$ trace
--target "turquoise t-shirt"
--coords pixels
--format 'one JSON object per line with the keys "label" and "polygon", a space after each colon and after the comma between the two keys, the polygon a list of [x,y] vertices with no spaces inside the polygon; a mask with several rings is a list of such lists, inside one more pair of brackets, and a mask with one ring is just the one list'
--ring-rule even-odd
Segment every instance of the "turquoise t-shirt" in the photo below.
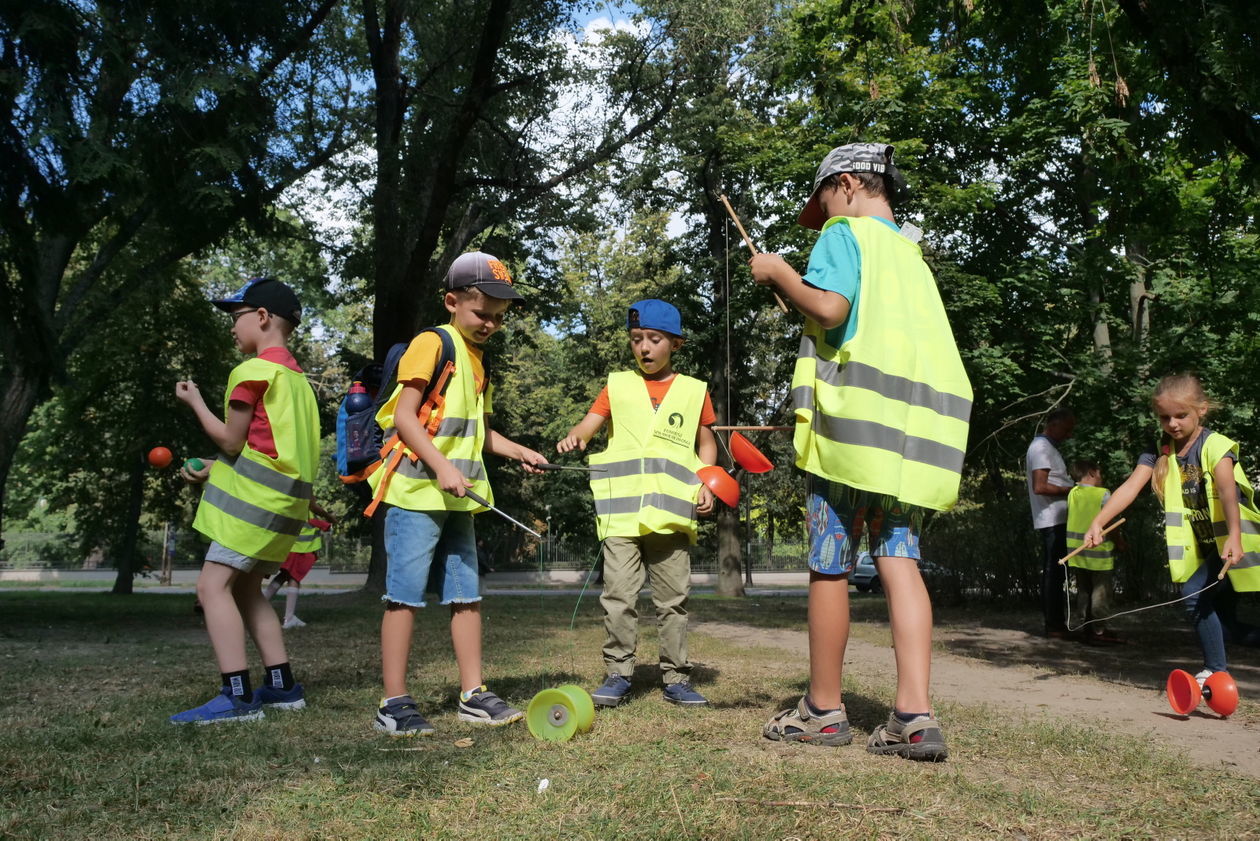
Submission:
{"label": "turquoise t-shirt", "polygon": [[[858,304],[860,292],[861,256],[856,238],[847,224],[832,224],[822,232],[810,254],[804,281],[815,288],[840,294],[850,301],[850,312],[845,322],[825,332],[825,341],[833,347],[839,347],[856,333]],[[895,231],[901,230],[895,223],[882,217],[872,216]]]}

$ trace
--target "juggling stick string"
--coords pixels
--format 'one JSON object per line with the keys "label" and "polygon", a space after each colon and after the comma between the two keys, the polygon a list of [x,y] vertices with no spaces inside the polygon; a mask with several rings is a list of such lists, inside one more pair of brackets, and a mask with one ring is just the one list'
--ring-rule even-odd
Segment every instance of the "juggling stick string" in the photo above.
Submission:
{"label": "juggling stick string", "polygon": [[790,431],[796,428],[793,426],[767,426],[745,425],[716,425],[711,427],[715,431]]}
{"label": "juggling stick string", "polygon": [[471,499],[475,502],[483,506],[514,525],[537,538],[541,539],[542,535],[536,531],[530,528],[493,505],[470,490],[465,489],[465,496]]}
{"label": "juggling stick string", "polygon": [[[719,197],[733,221],[736,227],[752,254],[756,254],[760,253],[759,251],[746,231],[725,194],[723,192]],[[782,312],[786,314],[790,312],[789,308],[782,298],[777,292],[772,290],[776,301]]]}
{"label": "juggling stick string", "polygon": [[[1059,560],[1059,564],[1063,565],[1070,559],[1085,550],[1087,547],[1083,545],[1077,548]],[[1105,535],[1118,527],[1126,521],[1125,518],[1120,518],[1111,525],[1104,529],[1101,534]]]}
{"label": "juggling stick string", "polygon": [[578,466],[562,465],[551,463],[539,463],[531,466],[541,470],[552,471],[561,471],[600,472],[607,472],[607,468],[601,467]]}

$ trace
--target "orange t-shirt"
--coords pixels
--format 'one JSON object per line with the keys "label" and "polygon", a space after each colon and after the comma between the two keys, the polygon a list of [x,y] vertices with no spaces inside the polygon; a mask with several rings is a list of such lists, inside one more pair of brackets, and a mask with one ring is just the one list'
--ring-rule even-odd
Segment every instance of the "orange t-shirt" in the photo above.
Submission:
{"label": "orange t-shirt", "polygon": [[[657,380],[643,379],[654,411],[658,410],[675,378],[671,377],[667,380]],[[590,408],[589,413],[598,414],[606,418],[611,418],[612,414],[610,404],[607,385],[605,385]],[[701,426],[708,426],[716,423],[717,418],[713,408],[710,396],[706,389],[701,415],[699,422]]]}

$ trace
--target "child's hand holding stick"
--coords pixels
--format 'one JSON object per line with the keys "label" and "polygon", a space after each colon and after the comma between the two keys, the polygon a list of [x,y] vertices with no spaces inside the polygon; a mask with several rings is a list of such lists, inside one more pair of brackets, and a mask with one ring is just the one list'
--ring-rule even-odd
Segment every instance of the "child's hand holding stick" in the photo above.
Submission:
{"label": "child's hand holding stick", "polygon": [[[719,197],[734,222],[736,227],[752,254],[756,254],[760,253],[741,223],[732,206],[724,193],[719,195]],[[789,309],[786,303],[776,291],[772,292],[779,307],[784,314],[789,313]]]}
{"label": "child's hand holding stick", "polygon": [[[1077,548],[1059,560],[1060,565],[1064,565],[1067,561],[1081,552],[1098,544],[1089,542],[1088,538]],[[1125,518],[1120,518],[1099,533],[1099,537],[1103,536],[1117,528],[1126,521]]]}

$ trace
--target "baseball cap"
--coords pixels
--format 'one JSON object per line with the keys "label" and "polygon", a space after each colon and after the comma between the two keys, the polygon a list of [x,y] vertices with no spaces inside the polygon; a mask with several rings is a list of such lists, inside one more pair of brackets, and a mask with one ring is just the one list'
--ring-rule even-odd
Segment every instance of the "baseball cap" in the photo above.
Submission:
{"label": "baseball cap", "polygon": [[903,190],[906,185],[903,175],[893,163],[894,146],[881,143],[864,142],[843,145],[830,151],[818,168],[811,196],[798,217],[798,224],[819,231],[826,220],[818,198],[818,189],[822,181],[829,176],[841,173],[873,172],[887,175],[892,179],[894,190]]}
{"label": "baseball cap", "polygon": [[294,325],[300,324],[301,308],[299,299],[291,287],[275,278],[267,277],[256,277],[249,280],[232,295],[212,302],[219,309],[229,312],[239,305],[266,309],[271,314],[283,317]]}
{"label": "baseball cap", "polygon": [[478,251],[464,253],[455,259],[445,277],[446,290],[475,287],[491,298],[514,300],[524,297],[513,288],[510,273],[503,263],[491,255]]}
{"label": "baseball cap", "polygon": [[645,299],[630,305],[627,316],[627,329],[639,328],[656,330],[683,338],[680,313],[673,305],[658,299]]}

